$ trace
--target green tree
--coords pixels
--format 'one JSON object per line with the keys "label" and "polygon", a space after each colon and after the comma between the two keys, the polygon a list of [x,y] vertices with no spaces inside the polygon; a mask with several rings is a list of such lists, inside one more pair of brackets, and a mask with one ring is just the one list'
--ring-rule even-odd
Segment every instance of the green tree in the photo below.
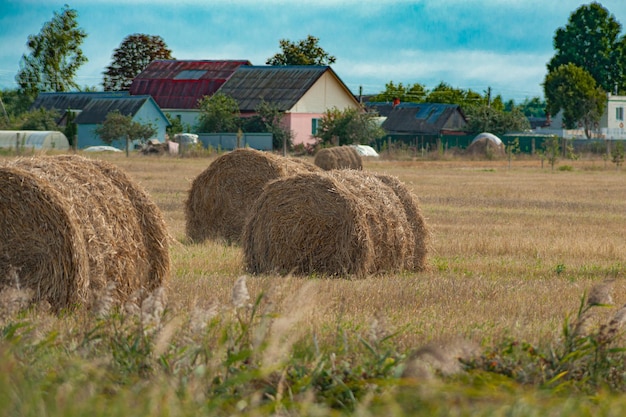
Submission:
{"label": "green tree", "polygon": [[282,52],[276,54],[272,57],[267,59],[266,64],[279,66],[284,65],[321,65],[323,66],[330,65],[336,62],[336,57],[332,56],[319,46],[319,39],[309,34],[306,39],[298,41],[297,44],[286,39],[280,39],[279,44]]}
{"label": "green tree", "polygon": [[134,34],[126,37],[118,48],[114,52],[112,59],[112,63],[108,66],[104,74],[103,87],[105,91],[116,91],[129,90],[134,78],[146,68],[153,60],[160,59],[173,59],[172,52],[167,46],[164,40],[159,36],[154,36],[143,34]]}
{"label": "green tree", "polygon": [[567,25],[557,29],[554,38],[554,46],[556,53],[547,65],[548,71],[553,72],[563,65],[573,64],[587,71],[599,85],[606,91],[613,91],[616,85],[622,90],[626,87],[624,83],[625,52],[626,40],[619,36],[621,29],[621,25],[610,12],[599,3],[593,2],[581,6],[570,15]]}
{"label": "green tree", "polygon": [[198,106],[201,112],[199,118],[199,122],[197,128],[197,132],[210,133],[217,133],[228,132],[233,133],[238,131],[240,127],[240,112],[236,100],[231,97],[218,92],[211,96],[205,96],[199,101]]}
{"label": "green tree", "polygon": [[385,133],[381,127],[374,120],[374,114],[351,108],[340,110],[336,107],[326,111],[320,121],[318,131],[314,136],[319,139],[323,145],[338,145],[336,146],[355,144],[369,144],[382,137]]}
{"label": "green tree", "polygon": [[123,115],[117,110],[107,114],[105,121],[95,129],[95,133],[106,143],[110,144],[116,140],[126,140],[126,155],[128,156],[131,142],[135,140],[147,140],[156,134],[155,128],[150,124],[143,124],[132,120],[131,115]]}
{"label": "green tree", "polygon": [[34,110],[21,114],[21,123],[18,130],[58,131],[60,131],[57,120],[60,116],[59,112],[55,110],[47,110],[42,108]]}
{"label": "green tree", "polygon": [[86,35],[85,31],[78,27],[76,10],[71,9],[66,4],[60,13],[55,12],[52,20],[44,24],[39,34],[29,36],[27,46],[30,51],[30,55],[23,55],[20,64],[20,69],[15,77],[21,93],[33,98],[40,92],[63,92],[79,88],[74,80],[77,71],[87,60],[80,47]]}
{"label": "green tree", "polygon": [[487,103],[487,99],[471,89],[466,90],[455,88],[444,82],[442,82],[431,90],[425,99],[425,102],[435,103],[459,104],[464,110],[469,107]]}
{"label": "green tree", "polygon": [[469,106],[464,111],[468,119],[468,125],[467,130],[474,133],[489,132],[500,135],[510,132],[518,132],[526,130],[530,128],[528,120],[520,110],[519,108],[515,107],[510,111],[505,111],[503,106],[501,110],[498,106],[489,106],[485,103],[477,106]]}
{"label": "green tree", "polygon": [[554,115],[563,109],[563,120],[566,127],[570,129],[576,128],[582,122],[587,138],[591,138],[591,131],[599,121],[603,113],[606,102],[606,96],[602,89],[597,85],[595,80],[586,70],[570,63],[558,67],[553,71],[547,74],[543,85],[547,104],[547,111]]}
{"label": "green tree", "polygon": [[272,145],[274,149],[282,149],[285,151],[293,147],[293,133],[282,124],[284,113],[279,110],[278,107],[268,102],[262,101],[255,110],[257,114],[249,118],[243,119],[243,130],[247,132],[272,133],[273,137]]}
{"label": "green tree", "polygon": [[424,85],[417,83],[405,86],[401,83],[396,85],[391,81],[385,85],[385,90],[372,98],[371,101],[376,102],[390,102],[396,99],[400,100],[402,102],[423,102],[427,95],[427,91]]}

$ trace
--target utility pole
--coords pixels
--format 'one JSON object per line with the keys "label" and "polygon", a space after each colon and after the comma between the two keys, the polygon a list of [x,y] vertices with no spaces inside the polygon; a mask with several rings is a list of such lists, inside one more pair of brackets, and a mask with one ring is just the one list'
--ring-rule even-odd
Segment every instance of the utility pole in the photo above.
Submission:
{"label": "utility pole", "polygon": [[7,126],[10,123],[7,112],[6,111],[5,107],[3,103],[1,95],[0,96],[0,105],[2,109],[5,119],[7,123]]}

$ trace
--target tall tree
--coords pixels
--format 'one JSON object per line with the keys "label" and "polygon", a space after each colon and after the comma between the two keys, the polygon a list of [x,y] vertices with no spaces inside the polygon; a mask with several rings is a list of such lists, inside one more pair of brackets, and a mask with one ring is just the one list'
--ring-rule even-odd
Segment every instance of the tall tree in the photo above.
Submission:
{"label": "tall tree", "polygon": [[431,90],[425,99],[425,102],[436,103],[440,103],[457,104],[463,107],[464,109],[468,107],[487,103],[487,98],[483,97],[478,93],[470,89],[466,90],[455,88],[444,82],[442,82]]}
{"label": "tall tree", "polygon": [[295,43],[285,39],[280,40],[279,43],[282,52],[276,54],[272,57],[267,59],[266,64],[271,65],[330,65],[336,62],[336,57],[332,56],[319,46],[319,39],[309,34],[308,37]]}
{"label": "tall tree", "polygon": [[83,54],[80,46],[87,35],[85,31],[78,27],[77,18],[78,14],[76,10],[72,9],[65,5],[60,13],[55,12],[51,21],[45,23],[38,35],[29,35],[27,45],[30,55],[23,55],[20,64],[20,69],[15,77],[21,93],[33,98],[40,92],[63,92],[79,88],[74,79],[80,66],[87,62],[87,58]]}
{"label": "tall tree", "polygon": [[626,65],[625,58],[626,41],[624,37],[620,38],[621,25],[610,12],[599,3],[595,2],[586,5],[582,5],[570,15],[567,25],[556,30],[553,43],[556,53],[547,66],[549,72],[553,72],[562,65],[571,63],[587,71],[606,92],[613,92],[616,86],[622,90],[626,88],[624,77],[624,73]]}
{"label": "tall tree", "polygon": [[198,106],[201,112],[199,116],[198,126],[196,128],[198,132],[207,133],[224,133],[228,132],[232,133],[237,132],[240,126],[240,112],[236,100],[231,97],[218,92],[211,96],[206,96],[199,101]]}
{"label": "tall tree", "polygon": [[593,77],[586,70],[570,63],[558,67],[546,75],[544,83],[544,92],[547,102],[547,111],[553,116],[563,109],[563,120],[566,127],[572,129],[577,127],[579,123],[583,124],[586,136],[591,137],[591,131],[600,119],[605,107],[606,99],[604,91],[597,84]]}
{"label": "tall tree", "polygon": [[129,90],[132,80],[148,66],[154,59],[173,59],[172,52],[167,46],[164,40],[159,36],[154,36],[143,34],[134,34],[126,37],[118,48],[114,52],[111,63],[104,73],[103,87],[105,91],[116,91]]}

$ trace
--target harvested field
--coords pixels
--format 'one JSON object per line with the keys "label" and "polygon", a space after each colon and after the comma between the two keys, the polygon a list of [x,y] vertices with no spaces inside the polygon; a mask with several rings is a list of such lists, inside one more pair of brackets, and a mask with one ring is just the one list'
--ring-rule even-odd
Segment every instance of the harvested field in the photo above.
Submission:
{"label": "harvested field", "polygon": [[209,167],[194,179],[185,204],[186,226],[186,234],[191,241],[199,242],[209,239],[223,240],[230,243],[236,243],[240,241],[245,220],[251,207],[265,185],[272,180],[303,172],[318,171],[317,167],[307,162],[296,162],[292,159],[265,152],[248,149],[238,149],[221,156],[212,162]]}
{"label": "harvested field", "polygon": [[339,147],[324,148],[320,149],[315,155],[314,164],[324,170],[343,169],[354,169],[359,170],[363,168],[362,158],[355,148],[348,146],[337,146]]}

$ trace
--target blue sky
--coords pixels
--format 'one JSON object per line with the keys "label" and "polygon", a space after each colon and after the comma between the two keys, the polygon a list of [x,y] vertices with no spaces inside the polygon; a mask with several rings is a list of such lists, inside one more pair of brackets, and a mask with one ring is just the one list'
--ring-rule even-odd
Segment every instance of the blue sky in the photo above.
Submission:
{"label": "blue sky", "polygon": [[[542,96],[541,84],[546,74],[546,64],[553,55],[553,38],[556,28],[565,26],[571,13],[585,2],[569,0],[381,0],[377,1],[283,0],[73,0],[55,1],[33,0],[0,0],[0,88],[14,88],[21,55],[29,53],[25,45],[29,34],[38,34],[42,26],[67,4],[78,11],[78,24],[89,34],[81,47],[89,60],[80,70],[77,79],[79,85],[101,87],[103,72],[110,63],[113,52],[129,34],[140,33],[161,36],[177,59],[245,59],[262,66],[268,58],[279,52],[279,39],[302,40],[310,34],[319,38],[321,47],[338,59],[332,67],[353,93],[371,94],[383,91],[387,82],[408,84],[419,83],[431,88],[443,81],[455,87],[483,92],[490,86],[494,95],[520,102],[527,97]],[[626,25],[626,0],[606,0],[601,2],[622,25]]]}

